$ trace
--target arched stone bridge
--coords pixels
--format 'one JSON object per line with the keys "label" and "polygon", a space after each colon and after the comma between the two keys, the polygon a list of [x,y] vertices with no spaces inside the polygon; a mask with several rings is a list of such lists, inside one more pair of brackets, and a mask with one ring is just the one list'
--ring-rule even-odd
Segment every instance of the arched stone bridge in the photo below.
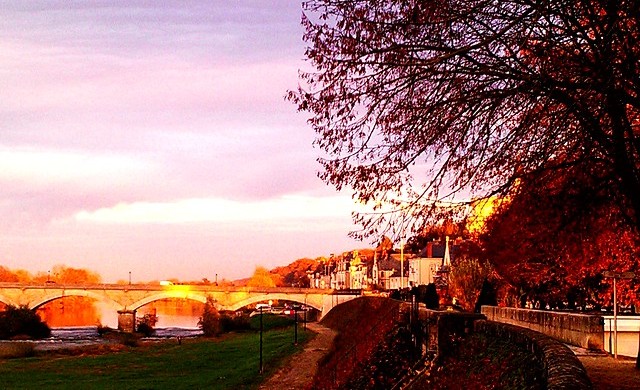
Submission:
{"label": "arched stone bridge", "polygon": [[115,284],[69,285],[50,283],[42,285],[10,283],[0,283],[0,302],[8,305],[23,306],[33,309],[59,298],[74,296],[88,297],[107,304],[118,312],[118,329],[132,332],[135,327],[135,313],[139,308],[154,301],[171,298],[178,299],[187,299],[206,303],[208,296],[212,299],[219,310],[236,310],[254,303],[271,300],[285,300],[300,303],[318,310],[321,318],[329,312],[336,305],[360,296],[360,291],[344,291],[328,289],[315,289],[282,287],[274,288],[218,286],[212,285],[147,285],[133,284],[129,285]]}

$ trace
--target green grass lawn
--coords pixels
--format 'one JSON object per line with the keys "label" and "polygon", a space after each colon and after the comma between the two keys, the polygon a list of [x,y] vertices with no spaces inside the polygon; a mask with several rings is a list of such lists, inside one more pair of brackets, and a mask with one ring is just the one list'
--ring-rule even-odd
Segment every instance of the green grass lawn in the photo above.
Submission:
{"label": "green grass lawn", "polygon": [[62,357],[34,357],[0,361],[0,388],[5,389],[194,389],[253,389],[282,363],[287,356],[301,349],[303,344],[312,337],[312,333],[303,331],[299,325],[298,332],[298,346],[293,345],[294,327],[263,332],[263,360],[266,374],[259,375],[259,333],[249,332],[226,336],[220,340],[211,339],[185,340],[180,346],[176,343],[167,343],[131,348],[121,352],[101,355]]}

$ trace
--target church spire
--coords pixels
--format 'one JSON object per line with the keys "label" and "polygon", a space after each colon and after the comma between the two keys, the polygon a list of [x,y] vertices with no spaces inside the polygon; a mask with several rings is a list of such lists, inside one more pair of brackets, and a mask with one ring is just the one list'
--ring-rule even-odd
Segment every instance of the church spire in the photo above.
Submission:
{"label": "church spire", "polygon": [[445,249],[443,261],[443,267],[450,267],[451,264],[449,246],[449,236],[446,236],[445,239]]}

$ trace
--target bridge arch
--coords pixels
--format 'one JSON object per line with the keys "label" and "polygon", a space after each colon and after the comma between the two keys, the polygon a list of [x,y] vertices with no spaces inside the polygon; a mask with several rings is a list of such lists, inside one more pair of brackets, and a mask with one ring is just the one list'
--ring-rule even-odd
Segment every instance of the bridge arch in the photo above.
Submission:
{"label": "bridge arch", "polygon": [[196,301],[201,303],[206,304],[207,300],[207,295],[201,293],[190,291],[169,290],[163,291],[137,301],[130,305],[129,309],[133,310],[137,310],[143,306],[153,302],[165,299],[186,299]]}
{"label": "bridge arch", "polygon": [[62,290],[61,292],[48,294],[35,303],[29,305],[30,309],[35,310],[39,308],[39,307],[57,299],[68,297],[73,297],[75,296],[92,298],[99,302],[108,304],[107,305],[117,311],[121,306],[116,302],[110,299],[104,299],[107,298],[103,295],[92,291],[81,289],[76,290]]}
{"label": "bridge arch", "polygon": [[294,302],[308,306],[313,308],[322,312],[323,308],[322,302],[318,303],[310,297],[302,296],[303,297],[289,294],[270,293],[266,294],[252,296],[232,304],[227,308],[228,310],[235,311],[241,308],[252,304],[270,300],[281,300]]}
{"label": "bridge arch", "polygon": [[12,300],[8,298],[1,294],[0,295],[0,303],[1,303],[7,306],[12,305],[16,306]]}

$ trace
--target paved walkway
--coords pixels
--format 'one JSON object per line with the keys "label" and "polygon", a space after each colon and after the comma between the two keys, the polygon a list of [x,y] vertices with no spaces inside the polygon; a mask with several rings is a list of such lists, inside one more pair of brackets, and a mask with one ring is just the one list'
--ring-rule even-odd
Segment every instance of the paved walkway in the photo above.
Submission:
{"label": "paved walkway", "polygon": [[617,360],[612,356],[605,352],[593,352],[580,348],[570,346],[585,368],[589,377],[594,385],[594,390],[636,390],[640,389],[640,371],[635,368],[636,359],[632,358],[619,356]]}
{"label": "paved walkway", "polygon": [[313,379],[317,370],[318,361],[329,351],[333,343],[336,333],[331,329],[315,323],[307,323],[307,329],[317,333],[316,337],[305,346],[304,350],[291,357],[289,362],[285,363],[282,368],[264,382],[259,388],[261,390],[301,390],[311,389]]}

